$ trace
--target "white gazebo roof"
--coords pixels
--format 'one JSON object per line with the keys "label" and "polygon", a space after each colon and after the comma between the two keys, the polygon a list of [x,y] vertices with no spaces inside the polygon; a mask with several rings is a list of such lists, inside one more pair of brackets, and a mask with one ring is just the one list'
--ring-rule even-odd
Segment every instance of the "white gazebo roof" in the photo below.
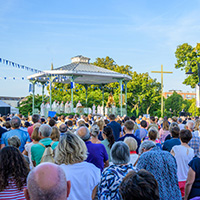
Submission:
{"label": "white gazebo roof", "polygon": [[89,63],[89,58],[81,56],[76,56],[71,59],[73,63],[66,65],[62,66],[55,69],[44,71],[43,72],[34,74],[27,77],[28,80],[35,80],[39,82],[47,82],[49,77],[55,77],[54,82],[69,83],[71,82],[71,78],[73,78],[75,83],[84,84],[104,84],[116,82],[120,80],[128,81],[131,80],[131,77],[125,74],[123,74],[93,65]]}

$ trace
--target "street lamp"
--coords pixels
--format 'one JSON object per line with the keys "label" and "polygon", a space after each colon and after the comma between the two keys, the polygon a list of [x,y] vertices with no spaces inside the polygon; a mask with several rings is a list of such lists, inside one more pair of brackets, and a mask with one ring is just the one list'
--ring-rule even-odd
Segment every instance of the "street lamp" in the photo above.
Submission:
{"label": "street lamp", "polygon": [[200,86],[200,63],[194,60],[193,59],[190,63],[189,67],[190,65],[190,67],[189,71],[185,74],[190,75],[194,74],[194,72],[192,72],[191,64],[194,62],[197,64],[198,68],[198,73],[199,83],[196,85]]}

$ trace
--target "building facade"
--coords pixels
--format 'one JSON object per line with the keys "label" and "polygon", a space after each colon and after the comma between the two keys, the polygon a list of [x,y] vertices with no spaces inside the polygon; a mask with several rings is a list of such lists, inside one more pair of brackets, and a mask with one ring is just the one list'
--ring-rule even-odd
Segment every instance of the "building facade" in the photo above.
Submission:
{"label": "building facade", "polygon": [[174,92],[176,92],[182,96],[184,100],[187,99],[187,100],[191,99],[196,98],[196,93],[194,92],[183,92],[180,90],[170,90],[167,92],[163,92],[164,99],[165,97],[166,99],[171,96]]}

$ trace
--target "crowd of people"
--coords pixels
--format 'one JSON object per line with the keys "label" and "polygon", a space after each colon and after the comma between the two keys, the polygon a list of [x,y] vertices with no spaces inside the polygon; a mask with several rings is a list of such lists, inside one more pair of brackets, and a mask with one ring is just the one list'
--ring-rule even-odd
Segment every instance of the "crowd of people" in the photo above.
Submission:
{"label": "crowd of people", "polygon": [[175,117],[169,118],[159,118],[152,116],[148,119],[144,117],[127,116],[117,117],[113,114],[108,117],[97,115],[80,116],[75,115],[41,118],[39,115],[35,114],[27,118],[19,114],[15,116],[9,115],[0,117],[0,142],[1,146],[0,155],[0,200],[7,200],[22,199],[33,200],[92,200],[94,199],[105,200],[186,200],[191,199],[196,200],[200,199],[200,118]]}

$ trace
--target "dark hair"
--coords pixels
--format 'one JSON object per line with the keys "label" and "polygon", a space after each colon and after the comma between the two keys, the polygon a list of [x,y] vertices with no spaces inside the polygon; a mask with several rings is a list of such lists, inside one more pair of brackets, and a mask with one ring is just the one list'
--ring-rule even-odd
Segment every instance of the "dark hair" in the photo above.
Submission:
{"label": "dark hair", "polygon": [[56,123],[56,122],[52,117],[49,121],[49,126],[53,127]]}
{"label": "dark hair", "polygon": [[26,179],[29,172],[29,168],[28,164],[21,153],[17,148],[11,146],[7,146],[0,150],[0,192],[4,190],[8,185],[9,187],[9,178],[13,177],[12,178],[13,180],[19,191],[20,190],[21,190],[26,183]]}
{"label": "dark hair", "polygon": [[112,128],[108,126],[105,126],[103,130],[103,132],[106,136],[109,143],[108,147],[109,145],[109,148],[111,148],[115,141],[113,133]]}
{"label": "dark hair", "polygon": [[171,131],[172,137],[177,138],[179,137],[180,129],[179,127],[173,127]]}
{"label": "dark hair", "polygon": [[11,128],[11,123],[8,121],[7,121],[3,123],[3,127],[7,127],[5,128],[7,129]]}
{"label": "dark hair", "polygon": [[159,200],[159,193],[158,184],[156,180],[153,175],[149,172],[143,169],[138,172],[132,171],[128,173],[121,183],[119,187],[119,191],[123,199],[124,200]]}
{"label": "dark hair", "polygon": [[148,134],[148,138],[149,136],[150,140],[154,140],[152,141],[156,140],[156,139],[158,135],[157,129],[156,131],[154,128],[150,128]]}
{"label": "dark hair", "polygon": [[127,122],[125,121],[130,120],[130,117],[126,116],[124,118],[124,122]]}
{"label": "dark hair", "polygon": [[187,143],[192,139],[192,135],[191,131],[186,129],[182,129],[180,132],[180,139],[183,143]]}
{"label": "dark hair", "polygon": [[127,129],[130,131],[134,129],[134,122],[130,120],[129,120],[127,121],[126,121],[124,125],[126,128]]}
{"label": "dark hair", "polygon": [[140,124],[142,126],[140,127],[146,128],[147,126],[147,122],[144,120],[142,120]]}
{"label": "dark hair", "polygon": [[109,122],[106,118],[104,121],[104,122],[106,126]]}
{"label": "dark hair", "polygon": [[155,117],[153,116],[151,116],[150,119],[151,120],[154,122],[155,122]]}
{"label": "dark hair", "polygon": [[70,120],[67,121],[67,126],[72,126],[73,124],[74,123]]}
{"label": "dark hair", "polygon": [[114,114],[110,114],[109,117],[110,120],[115,120],[115,115]]}
{"label": "dark hair", "polygon": [[33,116],[32,114],[32,119],[33,123],[35,123],[39,122],[40,116],[38,114],[34,114]]}
{"label": "dark hair", "polygon": [[135,116],[131,116],[133,117],[129,118],[135,122],[136,118]]}

